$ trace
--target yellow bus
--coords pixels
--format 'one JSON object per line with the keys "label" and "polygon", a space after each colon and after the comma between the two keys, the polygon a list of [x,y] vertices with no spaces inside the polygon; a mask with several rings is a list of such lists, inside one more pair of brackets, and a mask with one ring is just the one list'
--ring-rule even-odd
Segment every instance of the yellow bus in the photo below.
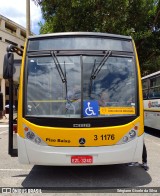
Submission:
{"label": "yellow bus", "polygon": [[[143,102],[140,70],[136,51],[134,43],[130,36],[126,36],[102,33],[79,32],[75,33],[58,33],[28,37],[24,49],[20,75],[18,109],[18,130],[17,134],[18,150],[18,156],[20,163],[26,164],[67,166],[84,165],[103,165],[128,163],[141,161],[144,135]],[[13,46],[9,53],[17,52],[21,54],[20,50]]]}

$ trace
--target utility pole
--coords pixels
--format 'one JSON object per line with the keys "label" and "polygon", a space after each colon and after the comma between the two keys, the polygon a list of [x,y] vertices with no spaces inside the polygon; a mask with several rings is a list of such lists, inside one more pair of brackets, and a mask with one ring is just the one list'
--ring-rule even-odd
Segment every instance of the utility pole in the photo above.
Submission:
{"label": "utility pole", "polygon": [[30,26],[30,0],[26,0],[26,37],[30,36],[31,35]]}

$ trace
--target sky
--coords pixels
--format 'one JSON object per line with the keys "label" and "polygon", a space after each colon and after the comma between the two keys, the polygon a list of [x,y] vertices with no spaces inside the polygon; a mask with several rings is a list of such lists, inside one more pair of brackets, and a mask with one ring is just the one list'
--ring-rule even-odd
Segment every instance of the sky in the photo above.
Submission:
{"label": "sky", "polygon": [[[25,28],[26,28],[26,0],[0,0],[0,14],[13,21],[17,23]],[[33,1],[31,0],[30,1],[30,9],[31,27],[31,31],[35,34],[39,34],[39,29],[38,22],[43,21],[42,18],[40,7],[35,5]]]}

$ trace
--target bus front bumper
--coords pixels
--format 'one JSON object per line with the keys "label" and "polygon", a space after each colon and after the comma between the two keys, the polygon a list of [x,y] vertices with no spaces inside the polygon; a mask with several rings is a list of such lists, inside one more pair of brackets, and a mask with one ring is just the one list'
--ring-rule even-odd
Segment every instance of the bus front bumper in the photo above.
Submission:
{"label": "bus front bumper", "polygon": [[[17,134],[18,148],[18,154],[19,162],[24,164],[43,165],[67,166],[90,165],[101,165],[120,164],[134,162],[138,162],[142,160],[142,156],[143,144],[144,134],[125,144],[109,146],[91,147],[62,147],[42,146],[38,145],[28,140],[22,138],[18,135]],[[92,156],[93,160],[93,163],[77,164],[71,163],[71,157],[74,156],[85,156]]]}

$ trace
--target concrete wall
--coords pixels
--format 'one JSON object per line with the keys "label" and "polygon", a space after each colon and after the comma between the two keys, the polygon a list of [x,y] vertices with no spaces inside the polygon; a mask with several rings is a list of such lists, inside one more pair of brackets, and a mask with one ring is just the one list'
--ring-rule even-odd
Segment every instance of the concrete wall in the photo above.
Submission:
{"label": "concrete wall", "polygon": [[[0,16],[0,83],[1,91],[3,94],[3,108],[4,108],[6,103],[7,103],[9,98],[7,92],[6,94],[6,90],[8,87],[8,81],[3,79],[3,64],[4,56],[6,53],[6,49],[9,44],[12,44],[17,46],[22,49],[23,49],[24,44],[26,35],[26,31],[25,28],[24,28],[12,21],[1,15]],[[16,86],[18,82],[19,78],[20,66],[16,66],[16,73],[14,76],[15,85],[14,88],[16,91]],[[16,54],[14,54],[14,59],[20,59],[23,57],[21,57]],[[17,99],[17,96],[14,96],[14,101],[18,100]],[[14,95],[16,94],[14,91]]]}

